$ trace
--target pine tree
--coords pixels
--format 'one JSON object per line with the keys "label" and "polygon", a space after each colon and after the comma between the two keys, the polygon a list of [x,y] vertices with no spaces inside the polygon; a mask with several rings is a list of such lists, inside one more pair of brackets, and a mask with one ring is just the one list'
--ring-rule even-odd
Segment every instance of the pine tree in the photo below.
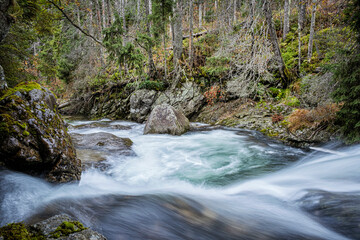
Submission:
{"label": "pine tree", "polygon": [[344,104],[342,108],[338,113],[338,122],[341,126],[341,128],[349,143],[360,142],[360,67],[359,69],[360,63],[360,0],[353,0],[347,9],[345,22],[349,23],[357,34],[357,43],[354,49],[346,50],[342,55],[342,59],[339,63],[335,65],[335,79],[337,82],[337,88],[334,92],[333,95],[336,101]]}

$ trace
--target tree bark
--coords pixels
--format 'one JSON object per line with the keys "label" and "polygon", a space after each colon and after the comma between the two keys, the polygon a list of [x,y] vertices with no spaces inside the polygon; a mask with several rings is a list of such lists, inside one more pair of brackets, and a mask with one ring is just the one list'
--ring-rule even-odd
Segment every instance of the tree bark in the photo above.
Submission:
{"label": "tree bark", "polygon": [[199,15],[198,20],[198,25],[199,29],[202,29],[202,13],[203,15],[202,10],[202,4],[203,3],[199,2],[198,7],[199,12],[198,13],[198,17]]}
{"label": "tree bark", "polygon": [[285,40],[288,33],[289,33],[290,23],[289,19],[290,15],[290,0],[285,0],[284,7],[284,18],[283,35],[283,40]]}
{"label": "tree bark", "polygon": [[194,55],[193,42],[193,0],[189,0],[189,33],[190,31],[189,38],[189,65],[190,69],[192,69],[194,60],[193,55]]}
{"label": "tree bark", "polygon": [[233,23],[235,24],[237,20],[236,11],[237,13],[237,1],[235,0],[233,0]]}
{"label": "tree bark", "polygon": [[303,29],[305,24],[306,16],[307,0],[299,0],[299,17],[298,19],[301,29]]}
{"label": "tree bark", "polygon": [[312,15],[311,20],[310,33],[308,47],[308,53],[307,57],[309,64],[311,61],[313,46],[313,42],[315,30],[316,11],[317,4],[317,0],[313,0],[312,3],[313,4],[312,9]]}
{"label": "tree bark", "polygon": [[278,68],[282,81],[286,88],[290,81],[287,71],[286,67],[283,60],[277,38],[276,31],[274,25],[272,21],[272,13],[270,4],[270,0],[265,0],[264,7],[264,11],[266,19],[267,24],[269,29],[270,41],[272,45],[274,53],[278,63]]}
{"label": "tree bark", "polygon": [[[156,70],[155,65],[153,59],[152,48],[151,44],[149,45],[147,49],[148,56],[149,72],[150,77],[154,77],[156,72]],[[151,0],[145,0],[145,6],[146,24],[146,31],[149,36],[151,36],[150,27],[150,23],[148,18],[150,14],[150,10],[151,4],[150,6]]]}

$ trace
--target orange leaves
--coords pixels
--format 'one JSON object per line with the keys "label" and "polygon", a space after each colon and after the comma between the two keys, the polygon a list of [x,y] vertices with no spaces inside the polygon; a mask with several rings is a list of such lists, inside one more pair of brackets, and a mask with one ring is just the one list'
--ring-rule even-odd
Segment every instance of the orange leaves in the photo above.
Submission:
{"label": "orange leaves", "polygon": [[292,133],[302,128],[316,128],[320,126],[328,125],[334,121],[336,117],[336,113],[341,109],[341,105],[333,103],[324,106],[320,106],[316,108],[311,110],[303,109],[298,109],[293,112],[288,119],[289,125],[289,129]]}
{"label": "orange leaves", "polygon": [[203,94],[205,95],[204,96],[208,105],[212,105],[216,102],[220,100],[223,100],[225,94],[223,90],[221,90],[219,86],[213,86]]}

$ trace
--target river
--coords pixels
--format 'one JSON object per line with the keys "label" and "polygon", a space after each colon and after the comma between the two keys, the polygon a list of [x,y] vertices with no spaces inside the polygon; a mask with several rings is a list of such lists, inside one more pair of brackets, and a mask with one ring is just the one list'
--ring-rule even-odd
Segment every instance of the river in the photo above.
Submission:
{"label": "river", "polygon": [[[0,225],[23,220],[34,222],[59,213],[66,213],[80,220],[87,226],[103,234],[109,239],[275,239],[360,239],[360,146],[344,147],[333,143],[310,152],[292,148],[273,141],[254,131],[224,128],[214,128],[198,125],[198,129],[181,136],[157,135],[142,135],[144,125],[125,121],[109,121],[105,119],[101,121],[106,126],[93,128],[70,129],[72,133],[88,134],[102,131],[133,140],[133,155],[122,155],[115,152],[106,155],[105,168],[89,167],[83,173],[79,184],[52,185],[38,178],[6,170],[0,171]],[[70,121],[73,126],[91,123],[93,121]],[[123,125],[125,129],[113,129],[111,125]]]}

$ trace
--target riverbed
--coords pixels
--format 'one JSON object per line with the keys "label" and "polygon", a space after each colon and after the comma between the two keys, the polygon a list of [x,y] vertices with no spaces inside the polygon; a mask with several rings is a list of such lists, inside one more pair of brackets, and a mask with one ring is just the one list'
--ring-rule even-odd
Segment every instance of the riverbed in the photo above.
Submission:
{"label": "riverbed", "polygon": [[[66,213],[82,222],[87,226],[101,233],[109,239],[355,239],[360,238],[360,174],[360,146],[343,147],[338,144],[331,144],[309,151],[289,147],[265,137],[260,132],[228,128],[216,128],[202,124],[195,124],[193,130],[181,136],[159,135],[143,135],[144,124],[103,119],[97,122],[103,123],[102,127],[76,128],[76,126],[94,123],[94,121],[70,121],[70,133],[89,134],[103,132],[110,133],[118,137],[131,139],[133,154],[122,154],[115,152],[102,156],[105,160],[100,164],[88,165],[83,172],[80,183],[53,185],[46,182],[42,179],[6,170],[0,171],[0,225],[12,222],[23,221],[34,222],[59,213]],[[111,126],[125,126],[117,128]]]}

